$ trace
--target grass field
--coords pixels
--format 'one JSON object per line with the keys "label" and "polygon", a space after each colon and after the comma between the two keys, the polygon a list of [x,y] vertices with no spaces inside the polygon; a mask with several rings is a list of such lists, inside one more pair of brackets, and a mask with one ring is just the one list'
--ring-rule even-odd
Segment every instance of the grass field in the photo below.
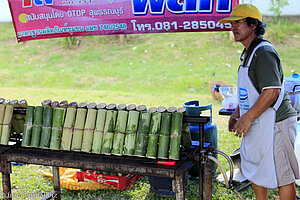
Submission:
{"label": "grass field", "polygon": [[[228,32],[210,33],[184,33],[137,35],[126,35],[125,44],[120,44],[119,36],[97,36],[85,38],[78,38],[81,42],[78,47],[68,48],[65,38],[40,40],[21,43],[17,44],[13,27],[11,23],[1,23],[0,28],[0,68],[1,72],[0,85],[0,96],[6,99],[26,99],[30,105],[39,105],[42,100],[49,99],[60,101],[64,100],[82,102],[140,104],[145,104],[148,108],[152,106],[181,106],[187,100],[199,100],[201,105],[213,104],[213,120],[218,128],[218,143],[219,149],[229,155],[235,149],[239,146],[240,140],[227,131],[228,116],[218,116],[218,112],[222,107],[221,103],[213,99],[209,90],[209,81],[226,81],[231,84],[235,84],[237,76],[237,67],[239,63],[239,57],[243,49],[242,45],[229,40]],[[266,18],[267,30],[265,37],[271,41],[277,49],[281,57],[285,76],[289,76],[294,72],[300,72],[300,21],[296,19],[281,19],[281,30],[277,29],[271,18]],[[45,167],[32,165],[13,166],[12,181],[13,193],[18,197],[27,194],[41,194],[52,190],[51,182],[44,179],[40,172]],[[63,199],[164,199],[149,192],[150,185],[145,177],[140,181],[136,182],[132,188],[126,191],[104,190],[91,192],[63,190]],[[234,199],[238,198],[231,192],[226,190],[223,185],[214,181],[214,199]],[[188,180],[187,199],[197,199],[198,183],[194,180]],[[253,190],[249,188],[241,193],[245,198],[253,199]],[[270,194],[270,199],[274,199],[278,192],[274,189]],[[222,158],[221,163],[226,164]]]}

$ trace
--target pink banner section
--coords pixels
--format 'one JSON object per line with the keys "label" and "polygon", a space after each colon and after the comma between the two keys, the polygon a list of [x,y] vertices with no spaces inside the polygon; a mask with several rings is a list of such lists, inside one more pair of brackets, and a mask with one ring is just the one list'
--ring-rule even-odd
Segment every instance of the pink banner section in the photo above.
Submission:
{"label": "pink banner section", "polygon": [[227,24],[223,25],[218,23],[219,20],[229,15],[233,7],[240,0],[8,0],[10,8],[18,42],[30,40],[42,39],[60,37],[85,36],[100,35],[123,34],[163,33],[174,32],[190,32],[225,31],[230,30],[231,25]]}

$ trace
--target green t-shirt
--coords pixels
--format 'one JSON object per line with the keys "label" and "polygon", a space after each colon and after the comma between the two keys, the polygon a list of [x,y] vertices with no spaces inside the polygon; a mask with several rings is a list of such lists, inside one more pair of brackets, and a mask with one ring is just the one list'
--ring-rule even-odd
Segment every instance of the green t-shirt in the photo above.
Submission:
{"label": "green t-shirt", "polygon": [[[252,59],[249,69],[248,74],[254,86],[260,94],[263,89],[272,88],[281,88],[282,82],[284,77],[282,68],[280,58],[277,52],[273,47],[269,46],[262,46],[256,50],[256,52]],[[288,118],[292,116],[296,116],[297,112],[292,106],[287,93],[286,91],[282,103],[276,113],[276,122],[278,122]],[[253,49],[263,40],[262,36],[257,36],[251,43],[245,55],[245,64],[247,63],[249,58],[252,53]]]}

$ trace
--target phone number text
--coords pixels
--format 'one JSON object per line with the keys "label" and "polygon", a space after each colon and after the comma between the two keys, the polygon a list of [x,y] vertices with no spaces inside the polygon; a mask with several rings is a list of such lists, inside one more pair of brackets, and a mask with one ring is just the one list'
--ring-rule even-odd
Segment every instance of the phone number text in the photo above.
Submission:
{"label": "phone number text", "polygon": [[203,30],[224,29],[228,29],[232,28],[230,23],[222,24],[218,23],[220,22],[210,21],[185,21],[184,20],[182,24],[180,24],[176,21],[171,22],[167,21],[161,22],[155,22],[154,24],[146,23],[138,23],[137,20],[131,20],[131,22],[133,26],[133,30],[136,31],[152,31],[167,30],[165,31],[172,30],[176,30],[180,29],[189,30]]}

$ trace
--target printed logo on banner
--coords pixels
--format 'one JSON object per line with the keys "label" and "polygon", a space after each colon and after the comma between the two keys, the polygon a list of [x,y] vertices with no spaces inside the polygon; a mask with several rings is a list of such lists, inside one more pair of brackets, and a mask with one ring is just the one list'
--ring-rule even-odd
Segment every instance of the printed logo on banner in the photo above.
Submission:
{"label": "printed logo on banner", "polygon": [[[150,9],[150,14],[155,15],[163,15],[166,7],[169,12],[176,14],[199,13],[203,13],[208,14],[213,12],[213,4],[214,0],[187,0],[183,1],[173,0],[132,0],[132,4],[133,14],[136,15],[145,15],[148,13],[148,9]],[[216,7],[216,11],[219,13],[230,13],[231,9],[232,0],[217,0]]]}
{"label": "printed logo on banner", "polygon": [[30,7],[32,7],[33,4],[37,6],[49,5],[53,5],[53,1],[55,0],[22,0],[22,4],[23,8]]}

